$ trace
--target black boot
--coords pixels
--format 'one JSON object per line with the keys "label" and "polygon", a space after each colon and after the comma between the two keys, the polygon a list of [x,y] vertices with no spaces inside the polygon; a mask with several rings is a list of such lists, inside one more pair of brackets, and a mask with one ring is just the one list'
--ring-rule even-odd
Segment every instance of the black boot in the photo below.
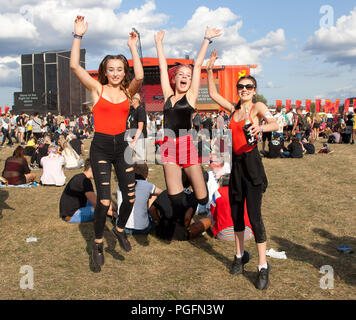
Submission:
{"label": "black boot", "polygon": [[104,265],[104,261],[103,246],[103,242],[101,243],[97,243],[94,241],[93,245],[92,254],[92,258],[95,264],[99,266],[100,266]]}
{"label": "black boot", "polygon": [[258,275],[256,280],[255,287],[260,290],[266,290],[269,284],[269,280],[270,266],[267,262],[267,270],[266,268],[262,268],[259,272],[258,270]]}
{"label": "black boot", "polygon": [[115,225],[112,230],[112,232],[116,237],[119,243],[121,248],[126,251],[129,252],[131,249],[131,245],[127,238],[125,231],[120,232],[116,229]]}
{"label": "black boot", "polygon": [[234,275],[241,274],[244,272],[244,265],[248,263],[250,259],[249,254],[247,251],[244,251],[244,253],[242,257],[241,258],[237,258],[235,254],[234,259],[230,271],[230,274]]}

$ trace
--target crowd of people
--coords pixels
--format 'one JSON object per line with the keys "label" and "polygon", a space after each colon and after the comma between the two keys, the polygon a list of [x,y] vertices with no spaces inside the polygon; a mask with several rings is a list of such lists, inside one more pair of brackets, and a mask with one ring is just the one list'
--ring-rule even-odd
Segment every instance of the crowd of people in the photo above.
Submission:
{"label": "crowd of people", "polygon": [[[137,50],[138,34],[131,32],[127,44],[132,55],[134,76],[130,78],[128,61],[124,55],[108,55],[100,62],[98,80],[91,77],[79,63],[81,41],[89,26],[80,15],[74,22],[74,36],[70,60],[70,69],[92,95],[93,111],[86,114],[68,117],[49,113],[45,115],[5,114],[1,118],[2,147],[17,144],[12,156],[6,160],[2,176],[11,185],[31,183],[38,179],[32,170],[43,168],[39,183],[45,186],[65,186],[59,202],[60,217],[67,223],[93,222],[95,237],[92,248],[92,260],[99,267],[104,265],[103,234],[107,218],[113,225],[112,232],[123,251],[132,250],[127,234],[147,234],[154,229],[157,236],[165,240],[190,240],[209,230],[216,239],[235,242],[235,250],[230,272],[234,275],[242,274],[251,257],[244,247],[244,242],[254,237],[258,254],[257,278],[254,284],[257,289],[264,290],[269,286],[270,266],[266,258],[267,233],[262,218],[262,196],[268,185],[261,155],[271,158],[301,158],[306,153],[315,153],[314,140],[325,139],[326,143],[319,153],[331,153],[329,143],[355,143],[355,115],[325,115],[305,113],[299,108],[295,111],[278,108],[272,112],[264,103],[256,101],[257,81],[253,76],[240,77],[236,85],[239,100],[237,104],[228,101],[218,93],[212,72],[217,56],[216,50],[211,54],[207,66],[208,95],[223,109],[218,112],[197,112],[196,105],[199,90],[201,69],[210,43],[221,34],[221,30],[207,27],[194,65],[179,65],[169,69],[163,50],[164,31],[157,32],[154,38],[159,62],[161,86],[164,98],[163,112],[147,114],[138,93],[143,80],[143,68]],[[166,189],[162,190],[148,180],[147,140],[154,140],[155,150],[163,167]],[[111,174],[113,166],[117,180],[117,206],[111,201]],[[66,183],[65,170],[82,168],[82,172],[75,175]],[[82,139],[91,139],[90,152],[86,153]],[[207,213],[203,218],[193,219],[194,213]],[[260,140],[262,148],[259,153],[258,144]]]}

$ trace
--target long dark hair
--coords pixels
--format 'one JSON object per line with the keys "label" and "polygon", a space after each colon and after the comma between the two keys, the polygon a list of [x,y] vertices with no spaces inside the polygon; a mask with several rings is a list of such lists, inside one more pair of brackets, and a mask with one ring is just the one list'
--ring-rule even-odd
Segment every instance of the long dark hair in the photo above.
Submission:
{"label": "long dark hair", "polygon": [[131,97],[129,93],[128,88],[130,84],[130,69],[128,61],[124,55],[121,54],[117,55],[106,55],[99,65],[98,74],[98,81],[103,85],[104,85],[108,84],[108,80],[105,74],[106,72],[108,60],[117,59],[122,61],[123,62],[125,75],[121,83],[120,84],[120,89],[124,91],[127,96],[131,99]]}
{"label": "long dark hair", "polygon": [[16,158],[24,158],[24,148],[21,146],[19,146],[14,150],[13,155]]}
{"label": "long dark hair", "polygon": [[[238,79],[236,86],[236,89],[241,80],[250,80],[254,83],[255,89],[256,91],[257,89],[257,82],[255,78],[253,76],[249,75],[248,76],[244,76]],[[241,98],[237,104],[235,104],[235,110],[237,110],[241,108]],[[252,99],[252,102],[255,103],[257,102],[256,95],[254,95]]]}

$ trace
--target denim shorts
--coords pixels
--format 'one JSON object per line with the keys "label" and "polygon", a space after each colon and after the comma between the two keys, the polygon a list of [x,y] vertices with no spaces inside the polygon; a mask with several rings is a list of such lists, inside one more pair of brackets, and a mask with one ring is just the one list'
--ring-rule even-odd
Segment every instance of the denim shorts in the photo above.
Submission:
{"label": "denim shorts", "polygon": [[85,207],[82,207],[80,208],[76,211],[68,222],[71,223],[78,223],[89,222],[94,220],[94,208],[90,202],[88,201]]}

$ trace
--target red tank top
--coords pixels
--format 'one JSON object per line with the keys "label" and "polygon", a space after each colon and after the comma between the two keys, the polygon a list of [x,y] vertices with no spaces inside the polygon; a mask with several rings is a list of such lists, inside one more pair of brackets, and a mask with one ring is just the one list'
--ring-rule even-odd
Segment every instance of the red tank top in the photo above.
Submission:
{"label": "red tank top", "polygon": [[130,107],[128,98],[122,102],[118,103],[113,103],[109,101],[102,97],[104,87],[103,85],[102,90],[100,97],[98,101],[93,108],[93,114],[95,131],[101,133],[112,135],[116,135],[126,131],[126,123],[129,112]]}
{"label": "red tank top", "polygon": [[[240,155],[243,153],[249,152],[254,149],[257,145],[252,146],[248,146],[243,129],[243,127],[245,124],[245,120],[240,120],[242,121],[236,122],[233,118],[234,114],[233,112],[229,125],[230,130],[231,128],[232,137],[232,141],[233,151],[236,155]],[[251,116],[251,112],[254,107],[254,105],[253,105],[250,111],[249,116],[250,123],[253,124],[253,122]]]}

